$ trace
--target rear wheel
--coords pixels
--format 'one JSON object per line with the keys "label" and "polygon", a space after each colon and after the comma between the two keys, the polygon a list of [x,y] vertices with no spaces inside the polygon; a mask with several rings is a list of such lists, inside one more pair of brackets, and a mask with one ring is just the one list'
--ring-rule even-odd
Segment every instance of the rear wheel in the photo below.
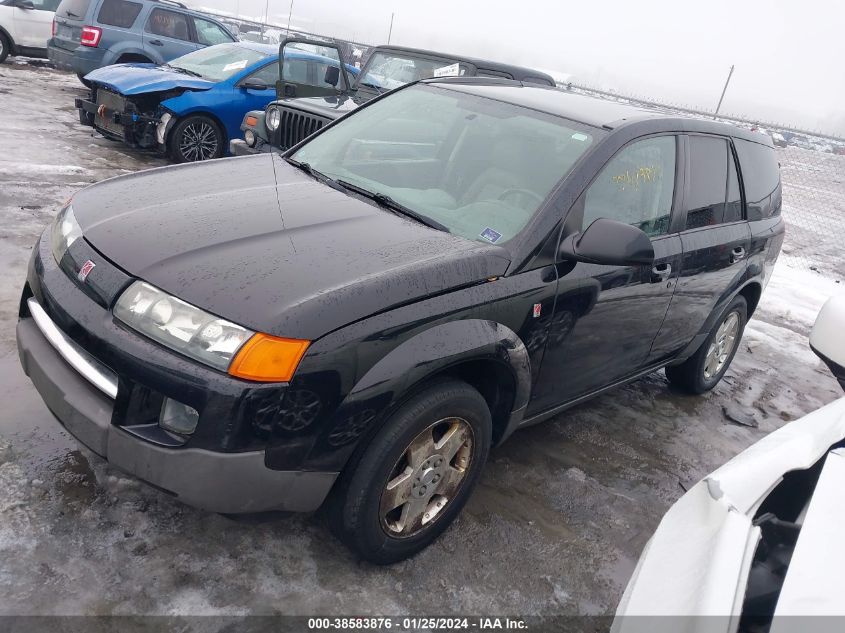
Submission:
{"label": "rear wheel", "polygon": [[747,321],[747,303],[743,296],[737,296],[716,322],[707,338],[697,352],[682,364],[666,367],[666,375],[671,383],[691,393],[700,394],[712,389],[723,377],[735,355]]}
{"label": "rear wheel", "polygon": [[9,41],[5,34],[0,33],[0,63],[4,62],[9,55],[11,46]]}
{"label": "rear wheel", "polygon": [[475,486],[488,456],[492,431],[491,416],[485,400],[475,389],[460,381],[449,381],[434,385],[411,399],[395,413],[368,445],[351,472],[344,473],[329,502],[329,513],[331,529],[364,559],[377,564],[389,564],[409,557],[426,547],[444,531],[460,512]]}
{"label": "rear wheel", "polygon": [[207,116],[195,115],[185,118],[177,123],[171,132],[168,144],[169,151],[173,160],[180,163],[208,160],[221,157],[224,150],[224,136],[216,122]]}

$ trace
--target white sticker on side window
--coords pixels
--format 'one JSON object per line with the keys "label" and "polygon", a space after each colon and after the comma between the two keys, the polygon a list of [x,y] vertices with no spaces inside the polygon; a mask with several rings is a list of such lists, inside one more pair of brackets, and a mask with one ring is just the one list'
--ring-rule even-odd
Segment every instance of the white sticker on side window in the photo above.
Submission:
{"label": "white sticker on side window", "polygon": [[438,68],[433,71],[433,77],[460,76],[460,63],[455,63],[450,65]]}
{"label": "white sticker on side window", "polygon": [[222,72],[226,72],[235,70],[239,70],[245,68],[247,64],[247,60],[242,60],[230,63],[223,67]]}

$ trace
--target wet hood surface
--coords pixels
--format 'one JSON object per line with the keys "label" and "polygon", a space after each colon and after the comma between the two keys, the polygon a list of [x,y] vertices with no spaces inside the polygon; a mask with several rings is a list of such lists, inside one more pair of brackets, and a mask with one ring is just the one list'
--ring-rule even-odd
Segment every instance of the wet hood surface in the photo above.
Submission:
{"label": "wet hood surface", "polygon": [[146,93],[178,89],[207,90],[214,86],[213,82],[183,73],[172,71],[154,64],[132,64],[109,65],[86,74],[86,79],[128,96]]}
{"label": "wet hood surface", "polygon": [[127,272],[197,306],[249,328],[277,335],[311,340],[366,316],[431,295],[505,273],[508,263],[506,250],[438,231],[327,186],[296,169],[274,153],[151,170],[102,182],[79,192],[73,199],[74,212],[87,240],[106,257]]}

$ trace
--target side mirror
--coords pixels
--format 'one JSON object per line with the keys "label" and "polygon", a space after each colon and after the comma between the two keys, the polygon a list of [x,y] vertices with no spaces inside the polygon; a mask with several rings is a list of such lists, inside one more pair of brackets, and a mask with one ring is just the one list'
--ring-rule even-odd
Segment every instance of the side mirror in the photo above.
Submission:
{"label": "side mirror", "polygon": [[246,81],[240,84],[239,83],[239,87],[244,89],[251,90],[262,91],[271,89],[270,86],[262,82],[255,80],[251,81]]}
{"label": "side mirror", "polygon": [[600,217],[590,224],[584,231],[564,238],[560,247],[560,258],[589,263],[609,265],[629,265],[652,264],[654,260],[654,250],[650,239],[641,229],[618,221]]}
{"label": "side mirror", "polygon": [[338,84],[340,76],[340,68],[333,66],[328,66],[325,71],[324,80],[325,83],[336,87]]}
{"label": "side mirror", "polygon": [[845,327],[845,296],[839,295],[828,299],[818,314],[809,338],[811,349],[824,361],[840,384],[845,390],[845,338],[841,335]]}

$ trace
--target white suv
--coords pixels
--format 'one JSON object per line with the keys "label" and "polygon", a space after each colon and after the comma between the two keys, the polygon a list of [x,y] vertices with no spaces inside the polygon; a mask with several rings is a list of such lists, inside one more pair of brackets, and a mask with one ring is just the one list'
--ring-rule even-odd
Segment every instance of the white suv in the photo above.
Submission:
{"label": "white suv", "polygon": [[47,44],[52,34],[53,15],[60,0],[0,0],[0,64],[4,61],[9,54],[47,58]]}

